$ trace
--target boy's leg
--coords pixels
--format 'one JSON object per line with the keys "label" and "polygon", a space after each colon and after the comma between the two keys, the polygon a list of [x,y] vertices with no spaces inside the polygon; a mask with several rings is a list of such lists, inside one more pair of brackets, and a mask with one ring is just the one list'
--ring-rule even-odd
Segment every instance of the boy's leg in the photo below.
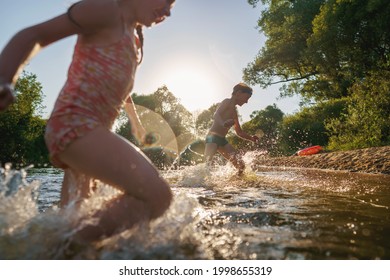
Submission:
{"label": "boy's leg", "polygon": [[218,149],[218,145],[215,143],[206,143],[205,146],[205,150],[204,155],[206,163],[209,164],[214,156]]}
{"label": "boy's leg", "polygon": [[236,151],[231,144],[226,144],[225,146],[221,147],[219,147],[218,151],[228,160],[232,163],[234,167],[238,169],[238,174],[241,175],[245,169],[245,164],[241,157]]}
{"label": "boy's leg", "polygon": [[65,151],[58,155],[60,159],[72,169],[87,176],[98,179],[123,191],[124,194],[110,202],[107,208],[100,211],[96,215],[101,219],[98,225],[85,229],[83,237],[87,239],[95,239],[103,234],[109,235],[119,228],[130,227],[139,221],[157,218],[163,214],[169,206],[172,198],[172,194],[168,185],[160,176],[158,172],[146,157],[134,145],[105,128],[101,127],[92,131],[85,136],[74,141]]}

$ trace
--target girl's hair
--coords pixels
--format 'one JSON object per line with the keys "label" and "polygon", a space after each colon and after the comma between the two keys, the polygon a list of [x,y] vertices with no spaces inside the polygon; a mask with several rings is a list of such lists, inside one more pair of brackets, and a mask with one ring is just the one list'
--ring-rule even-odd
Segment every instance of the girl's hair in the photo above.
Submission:
{"label": "girl's hair", "polygon": [[142,27],[143,29],[142,25],[137,25],[136,27],[136,31],[139,39],[141,52],[141,57],[138,63],[140,64],[142,62],[143,58],[143,51],[144,39],[143,32]]}

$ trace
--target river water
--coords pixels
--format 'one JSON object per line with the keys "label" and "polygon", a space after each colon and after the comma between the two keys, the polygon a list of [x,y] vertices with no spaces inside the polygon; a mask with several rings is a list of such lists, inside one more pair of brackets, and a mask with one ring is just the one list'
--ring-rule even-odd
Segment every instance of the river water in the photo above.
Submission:
{"label": "river water", "polygon": [[147,225],[141,225],[95,244],[77,244],[72,239],[78,229],[91,222],[91,213],[103,205],[104,201],[118,194],[108,185],[100,184],[96,195],[89,199],[77,212],[72,206],[61,210],[57,207],[62,179],[62,171],[57,169],[2,170],[0,185],[0,259],[246,259],[390,259],[390,176],[364,174],[308,169],[278,168],[264,167],[257,171],[248,170],[242,178],[237,178],[231,166],[218,166],[210,171],[202,164],[178,170],[163,171],[163,175],[170,184],[175,195],[174,203],[163,217]]}

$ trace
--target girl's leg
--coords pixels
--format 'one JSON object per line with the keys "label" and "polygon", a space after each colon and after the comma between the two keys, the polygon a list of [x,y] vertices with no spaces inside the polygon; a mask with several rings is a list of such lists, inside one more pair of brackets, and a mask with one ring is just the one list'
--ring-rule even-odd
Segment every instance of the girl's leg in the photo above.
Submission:
{"label": "girl's leg", "polygon": [[219,148],[218,151],[228,160],[232,163],[234,167],[238,169],[238,174],[240,175],[244,172],[245,168],[245,164],[241,157],[236,151],[231,144],[227,144],[224,146]]}
{"label": "girl's leg", "polygon": [[89,197],[91,192],[92,184],[93,179],[83,174],[81,174],[74,170],[68,168],[64,172],[64,178],[62,183],[61,194],[61,199],[60,204],[61,208],[65,207],[70,201],[78,200],[80,199]]}
{"label": "girl's leg", "polygon": [[128,229],[140,222],[151,220],[150,210],[144,202],[128,195],[122,195],[107,203],[106,207],[96,212],[93,218],[98,218],[99,220],[98,224],[94,225],[88,225],[79,231],[77,237],[83,240],[92,241],[97,240],[105,236],[110,236],[122,229]]}
{"label": "girl's leg", "polygon": [[87,176],[98,179],[123,191],[123,195],[110,202],[107,208],[100,211],[96,214],[100,219],[99,225],[87,227],[81,235],[87,239],[94,239],[103,235],[109,235],[119,228],[127,228],[142,220],[154,219],[162,215],[168,208],[172,199],[172,194],[168,185],[160,176],[158,172],[146,157],[134,145],[105,128],[101,127],[92,131],[85,136],[74,141],[65,151],[58,155],[60,160],[66,164],[72,169]]}

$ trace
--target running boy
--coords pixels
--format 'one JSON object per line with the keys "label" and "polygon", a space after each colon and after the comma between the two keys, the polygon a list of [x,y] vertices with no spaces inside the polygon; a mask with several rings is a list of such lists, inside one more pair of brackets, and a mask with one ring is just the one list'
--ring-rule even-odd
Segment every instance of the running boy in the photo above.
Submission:
{"label": "running boy", "polygon": [[247,103],[252,94],[252,88],[243,83],[240,83],[234,86],[231,98],[224,99],[217,109],[214,115],[214,121],[206,137],[205,154],[206,163],[209,163],[217,151],[234,165],[238,170],[238,174],[241,175],[245,169],[245,165],[241,157],[232,146],[225,138],[230,128],[234,125],[235,131],[238,137],[254,142],[256,142],[260,139],[256,136],[252,136],[246,133],[241,129],[236,108],[236,105],[241,106]]}

